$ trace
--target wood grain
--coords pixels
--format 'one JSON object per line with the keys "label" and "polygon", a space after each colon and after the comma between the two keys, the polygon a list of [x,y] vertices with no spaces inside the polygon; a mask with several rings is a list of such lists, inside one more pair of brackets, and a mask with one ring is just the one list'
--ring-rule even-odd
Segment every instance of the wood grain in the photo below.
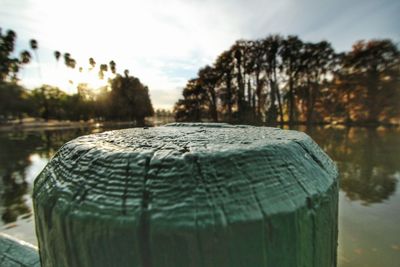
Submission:
{"label": "wood grain", "polygon": [[145,129],[129,129],[84,136],[69,142],[61,148],[35,181],[33,198],[37,233],[42,266],[73,266],[212,267],[291,267],[295,266],[318,267],[336,267],[338,175],[335,165],[310,137],[303,133],[264,127],[236,126],[225,124],[173,124],[168,126]]}

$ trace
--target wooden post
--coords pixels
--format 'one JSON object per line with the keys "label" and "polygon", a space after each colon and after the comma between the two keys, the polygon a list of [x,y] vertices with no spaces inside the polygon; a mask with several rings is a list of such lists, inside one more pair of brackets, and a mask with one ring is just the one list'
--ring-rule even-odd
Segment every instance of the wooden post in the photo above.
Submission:
{"label": "wooden post", "polygon": [[225,124],[182,124],[176,123],[162,127],[113,131],[80,137],[65,144],[56,154],[36,180],[33,194],[37,235],[42,266],[74,266],[193,267],[329,267],[336,266],[338,195],[337,171],[335,165],[310,137],[303,133],[264,127],[236,126]]}
{"label": "wooden post", "polygon": [[25,242],[18,240],[0,232],[0,267],[40,267],[39,255],[35,247]]}

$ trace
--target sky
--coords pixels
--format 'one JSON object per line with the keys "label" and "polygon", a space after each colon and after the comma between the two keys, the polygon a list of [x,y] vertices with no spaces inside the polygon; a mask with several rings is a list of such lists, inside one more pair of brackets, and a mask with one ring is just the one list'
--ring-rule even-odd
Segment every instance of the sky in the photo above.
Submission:
{"label": "sky", "polygon": [[[17,32],[17,51],[29,48],[29,39],[37,39],[39,46],[37,60],[35,56],[32,62],[24,67],[19,75],[22,84],[29,88],[33,88],[43,83],[55,85],[71,93],[76,89],[67,81],[86,82],[95,87],[105,82],[99,81],[95,73],[86,71],[88,67],[88,58],[93,57],[97,63],[107,63],[114,60],[120,73],[127,69],[149,87],[151,99],[154,107],[172,109],[188,79],[195,77],[199,68],[213,63],[218,54],[227,49],[238,39],[255,39],[278,33],[285,35],[294,34],[306,41],[329,40],[337,51],[349,51],[354,42],[361,39],[390,38],[396,42],[400,43],[400,0],[394,0],[224,0],[128,0],[0,0],[0,26],[3,30],[12,29]],[[55,50],[65,53],[69,52],[85,70],[81,75],[76,71],[66,69],[62,63],[57,63],[53,55]]]}

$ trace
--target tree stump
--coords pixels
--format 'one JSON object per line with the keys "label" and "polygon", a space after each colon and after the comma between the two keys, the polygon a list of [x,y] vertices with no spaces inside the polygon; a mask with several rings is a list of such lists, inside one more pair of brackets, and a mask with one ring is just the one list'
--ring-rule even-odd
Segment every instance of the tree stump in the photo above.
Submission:
{"label": "tree stump", "polygon": [[227,124],[182,124],[176,123],[161,127],[112,131],[80,137],[65,144],[56,154],[35,181],[34,192],[34,202],[36,229],[42,266],[84,266],[193,267],[329,267],[336,266],[338,199],[338,175],[335,165],[310,137],[303,133],[264,127],[234,126]]}

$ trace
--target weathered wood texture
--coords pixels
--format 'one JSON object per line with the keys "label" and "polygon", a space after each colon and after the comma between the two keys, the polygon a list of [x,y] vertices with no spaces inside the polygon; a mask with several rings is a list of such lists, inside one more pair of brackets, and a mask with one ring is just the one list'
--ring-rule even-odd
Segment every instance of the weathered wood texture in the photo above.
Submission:
{"label": "weathered wood texture", "polygon": [[40,263],[39,256],[37,249],[31,245],[22,241],[17,240],[9,236],[0,233],[0,267],[40,267]]}
{"label": "weathered wood texture", "polygon": [[304,133],[263,127],[235,126],[224,124],[175,124],[165,127],[119,130],[81,137],[67,143],[60,149],[36,180],[34,190],[34,203],[37,233],[42,266],[84,266],[199,267],[331,267],[336,265],[338,194],[337,170],[334,164],[322,150]]}

